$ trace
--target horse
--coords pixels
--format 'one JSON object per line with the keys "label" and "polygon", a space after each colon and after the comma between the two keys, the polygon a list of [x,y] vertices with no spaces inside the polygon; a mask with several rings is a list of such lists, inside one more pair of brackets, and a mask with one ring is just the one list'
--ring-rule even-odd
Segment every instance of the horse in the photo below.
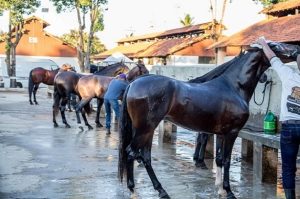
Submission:
{"label": "horse", "polygon": [[35,68],[30,71],[29,76],[28,88],[29,94],[29,101],[32,106],[33,104],[31,97],[32,99],[32,92],[33,94],[34,102],[37,106],[38,104],[38,103],[36,99],[36,94],[40,83],[43,83],[47,85],[53,85],[54,83],[54,79],[57,73],[62,70],[63,71],[75,70],[71,65],[67,64],[63,64],[61,67],[54,70],[48,70],[44,68],[40,67]]}
{"label": "horse", "polygon": [[[58,127],[58,125],[56,121],[56,116],[59,111],[60,111],[63,123],[65,124],[66,128],[70,128],[71,127],[68,123],[65,116],[65,111],[68,98],[71,94],[74,94],[78,96],[81,101],[81,98],[78,92],[77,88],[77,84],[80,78],[86,76],[83,74],[76,73],[74,72],[66,71],[64,72],[60,72],[55,76],[54,83],[54,90],[53,115],[53,119],[54,127]],[[125,73],[130,70],[129,69],[124,63],[120,62],[110,65],[107,66],[100,71],[94,73],[95,75],[114,76],[115,76],[121,73]],[[88,103],[84,108],[87,113],[91,112],[92,110]],[[76,117],[79,118],[78,112],[76,112]],[[101,102],[98,101],[98,107]],[[75,106],[74,103],[73,106]]]}
{"label": "horse", "polygon": [[[231,190],[229,180],[230,157],[231,159],[232,148],[240,130],[249,118],[249,102],[260,77],[266,69],[270,67],[270,63],[261,48],[252,47],[224,65],[229,67],[221,74],[217,77],[203,83],[191,83],[179,81],[165,76],[155,75],[142,77],[136,80],[129,85],[124,93],[123,102],[121,109],[120,128],[119,156],[118,171],[121,183],[125,174],[127,177],[127,186],[130,191],[134,191],[134,169],[133,164],[135,160],[143,163],[152,182],[154,189],[158,191],[160,198],[169,198],[169,196],[158,180],[151,164],[151,148],[154,131],[162,119],[166,119],[173,123],[194,131],[202,131],[212,133],[217,135],[217,145],[216,156],[217,172],[216,185],[221,184],[220,173],[224,165],[224,174],[223,187],[227,193],[227,198],[236,198]],[[277,56],[292,59],[277,48],[275,52]]]}
{"label": "horse", "polygon": [[[94,98],[97,98],[98,102],[96,117],[95,124],[96,122],[97,127],[103,127],[103,125],[101,124],[99,119],[100,115],[100,111],[104,101],[103,97],[108,88],[109,84],[114,77],[103,76],[95,75],[90,75],[80,78],[77,84],[77,89],[78,93],[81,97],[81,100],[76,106],[77,117],[78,116],[80,111],[82,115],[85,123],[85,124],[89,129],[93,129],[93,128],[88,122],[85,116],[85,114],[82,110],[83,106],[84,107],[91,102],[90,101]],[[129,71],[126,75],[126,79],[130,82],[137,78],[137,77],[145,74],[149,74],[149,72],[145,66],[145,65],[141,64],[137,64],[136,66]],[[79,116],[77,119],[77,123],[81,123]]]}

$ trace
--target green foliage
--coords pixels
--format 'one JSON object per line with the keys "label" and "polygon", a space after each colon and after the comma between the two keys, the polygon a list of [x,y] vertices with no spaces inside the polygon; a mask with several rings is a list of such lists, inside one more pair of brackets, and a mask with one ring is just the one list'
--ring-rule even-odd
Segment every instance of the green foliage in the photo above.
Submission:
{"label": "green foliage", "polygon": [[270,6],[272,4],[276,4],[276,3],[288,1],[289,0],[252,0],[255,2],[260,3],[258,2],[262,3],[263,6],[266,7]]}
{"label": "green foliage", "polygon": [[181,19],[180,22],[183,26],[188,26],[193,25],[194,21],[193,23],[194,18],[189,15],[191,14],[185,14],[185,15],[184,19]]}
{"label": "green foliage", "polygon": [[[79,32],[75,30],[71,30],[70,33],[65,34],[61,36],[61,39],[65,42],[74,46],[78,46],[77,45],[79,34]],[[92,41],[91,52],[92,55],[101,53],[102,52],[106,50],[105,46],[103,45],[98,37],[94,36]],[[85,46],[87,47],[86,42],[87,44],[88,39],[88,35],[85,31],[84,34],[83,34]],[[85,50],[86,52],[86,49]]]}

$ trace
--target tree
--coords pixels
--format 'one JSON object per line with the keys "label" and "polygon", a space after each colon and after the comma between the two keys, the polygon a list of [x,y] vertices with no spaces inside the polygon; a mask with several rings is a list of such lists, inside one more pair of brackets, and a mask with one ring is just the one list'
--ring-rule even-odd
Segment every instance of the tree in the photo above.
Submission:
{"label": "tree", "polygon": [[193,25],[194,21],[193,23],[194,18],[189,15],[191,14],[185,14],[185,17],[182,19],[180,19],[180,23],[184,26],[188,26]]}
{"label": "tree", "polygon": [[[81,71],[89,71],[90,63],[90,59],[91,49],[93,38],[95,33],[104,29],[103,16],[103,10],[102,6],[106,5],[108,0],[51,0],[54,4],[58,13],[65,11],[71,11],[75,10],[77,14],[78,26],[78,31],[79,35],[78,40],[76,45],[77,49],[78,57],[78,61]],[[84,35],[84,31],[86,27],[86,15],[89,14],[89,20],[90,24],[88,32],[88,39],[86,43],[86,47],[85,48]]]}
{"label": "tree", "polygon": [[289,0],[253,0],[253,1],[262,3],[263,6],[266,7],[270,6],[272,4],[276,4],[276,3],[288,1]]}
{"label": "tree", "polygon": [[[96,36],[94,36],[91,43],[92,43],[90,53],[92,55],[98,54],[106,50],[105,46],[101,43],[100,39]],[[69,33],[65,34],[62,35],[61,38],[64,42],[71,44],[71,45],[76,46],[79,35],[79,32],[76,30],[71,30]],[[85,32],[84,31],[83,36],[85,49],[83,50],[87,51],[88,34]]]}
{"label": "tree", "polygon": [[6,53],[6,57],[5,61],[7,66],[7,71],[10,78],[10,87],[16,87],[16,52],[16,48],[23,34],[24,19],[23,15],[27,14],[28,15],[34,12],[37,7],[39,7],[40,3],[38,0],[0,0],[0,14],[3,14],[6,10],[9,14],[8,31],[5,37],[6,44],[5,49]]}

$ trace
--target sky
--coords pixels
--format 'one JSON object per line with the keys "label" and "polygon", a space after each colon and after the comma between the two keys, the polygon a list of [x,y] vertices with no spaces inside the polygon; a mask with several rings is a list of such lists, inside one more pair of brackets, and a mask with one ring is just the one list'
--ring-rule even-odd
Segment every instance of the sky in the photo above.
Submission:
{"label": "sky", "polygon": [[[223,0],[108,0],[107,9],[104,13],[104,31],[96,34],[108,49],[115,47],[118,40],[125,37],[131,33],[135,35],[139,35],[162,31],[182,27],[179,19],[183,19],[186,14],[190,14],[193,19],[194,25],[211,21],[212,17],[212,13],[210,9],[210,2],[212,2],[216,19],[219,20],[222,7]],[[227,29],[224,33],[228,36],[245,28],[252,24],[264,19],[264,15],[258,13],[262,10],[262,5],[251,0],[228,0],[224,18],[224,23]],[[50,33],[59,36],[70,31],[70,29],[76,29],[78,25],[76,12],[66,12],[59,14],[56,13],[55,8],[49,0],[41,0],[41,6],[34,14],[51,24],[45,30]],[[0,19],[0,30],[7,31],[7,12]],[[49,13],[41,12],[42,8],[49,8]]]}

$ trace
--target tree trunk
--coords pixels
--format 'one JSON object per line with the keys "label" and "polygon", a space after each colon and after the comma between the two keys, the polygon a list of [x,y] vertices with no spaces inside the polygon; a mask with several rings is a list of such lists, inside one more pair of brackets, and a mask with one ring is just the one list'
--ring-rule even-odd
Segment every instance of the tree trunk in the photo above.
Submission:
{"label": "tree trunk", "polygon": [[11,73],[10,78],[10,86],[11,88],[15,88],[17,87],[16,74],[16,45],[12,45],[11,52],[11,58],[10,69]]}
{"label": "tree trunk", "polygon": [[[82,23],[80,11],[80,9],[79,5],[76,5],[77,16],[78,20],[79,30],[78,29],[79,35],[77,47],[77,50],[78,62],[81,72],[84,72],[85,69],[84,64],[85,53],[84,46],[83,29],[85,28],[85,24],[83,20],[83,25]],[[84,16],[83,17],[84,19]]]}
{"label": "tree trunk", "polygon": [[85,72],[90,72],[90,54],[91,50],[92,42],[94,35],[94,25],[96,18],[96,10],[97,8],[92,5],[90,7],[90,23],[91,21],[89,32],[87,44],[87,47],[85,59]]}

